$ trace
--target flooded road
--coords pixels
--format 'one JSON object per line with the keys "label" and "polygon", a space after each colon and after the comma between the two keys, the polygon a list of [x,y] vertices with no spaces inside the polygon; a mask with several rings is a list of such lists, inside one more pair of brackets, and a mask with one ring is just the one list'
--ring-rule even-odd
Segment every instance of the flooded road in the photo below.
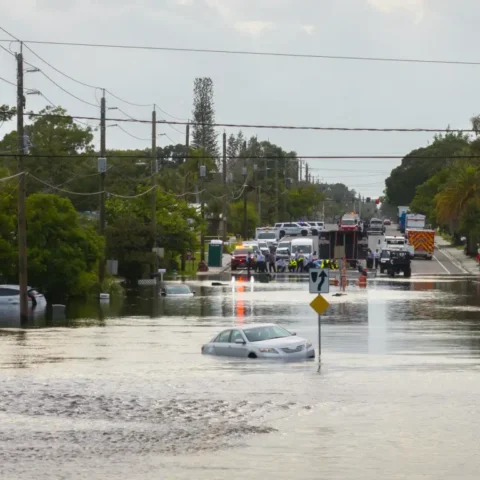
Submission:
{"label": "flooded road", "polygon": [[248,322],[276,322],[317,344],[317,316],[308,305],[312,298],[304,281],[249,285],[212,287],[207,283],[191,282],[198,294],[192,299],[149,298],[149,291],[109,304],[93,303],[67,306],[67,320],[36,317],[25,331],[16,328],[15,320],[0,319],[0,479],[229,479],[274,477],[280,479],[478,479],[480,428],[478,400],[480,393],[480,284],[471,278],[415,278],[411,281],[379,279],[363,290],[352,286],[343,297],[326,296],[332,305],[322,320],[322,366],[319,373],[317,362],[283,363],[201,356],[200,347],[224,327]]}

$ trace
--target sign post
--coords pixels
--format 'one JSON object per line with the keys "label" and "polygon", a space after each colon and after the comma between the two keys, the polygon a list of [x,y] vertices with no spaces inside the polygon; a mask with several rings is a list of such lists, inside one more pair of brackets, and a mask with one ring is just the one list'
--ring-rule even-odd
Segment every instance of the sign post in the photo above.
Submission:
{"label": "sign post", "polygon": [[317,295],[310,305],[312,308],[318,315],[318,357],[319,367],[320,369],[321,357],[321,315],[326,311],[329,306],[329,304],[321,294],[324,293],[329,293],[330,277],[330,269],[311,269],[309,272],[309,292]]}

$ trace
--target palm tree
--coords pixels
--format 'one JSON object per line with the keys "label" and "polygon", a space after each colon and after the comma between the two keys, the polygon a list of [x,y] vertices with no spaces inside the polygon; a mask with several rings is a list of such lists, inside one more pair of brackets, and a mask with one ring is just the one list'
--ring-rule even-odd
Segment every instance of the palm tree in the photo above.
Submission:
{"label": "palm tree", "polygon": [[441,223],[448,225],[453,232],[457,231],[466,234],[469,238],[469,247],[474,241],[472,237],[473,232],[477,227],[472,225],[471,218],[472,206],[480,206],[480,166],[468,164],[457,164],[451,171],[451,175],[443,190],[436,195],[435,202],[438,218]]}

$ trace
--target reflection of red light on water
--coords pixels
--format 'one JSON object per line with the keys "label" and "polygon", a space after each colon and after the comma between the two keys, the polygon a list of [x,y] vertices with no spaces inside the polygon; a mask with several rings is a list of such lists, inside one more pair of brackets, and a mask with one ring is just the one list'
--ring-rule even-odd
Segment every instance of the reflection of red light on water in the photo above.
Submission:
{"label": "reflection of red light on water", "polygon": [[[236,315],[238,318],[238,323],[240,324],[244,324],[245,310],[245,304],[243,300],[244,299],[238,299],[236,303]],[[246,287],[244,286],[246,285],[239,285],[238,288],[238,292],[242,292],[241,293],[245,292]]]}

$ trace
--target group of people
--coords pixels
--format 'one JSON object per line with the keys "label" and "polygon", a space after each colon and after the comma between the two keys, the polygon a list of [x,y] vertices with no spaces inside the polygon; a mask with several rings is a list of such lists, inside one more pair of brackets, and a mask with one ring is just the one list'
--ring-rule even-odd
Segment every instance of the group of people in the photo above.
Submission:
{"label": "group of people", "polygon": [[277,259],[276,254],[272,252],[265,254],[259,251],[250,254],[248,261],[248,267],[257,273],[284,273],[288,271],[290,273],[299,273],[308,272],[310,268],[328,268],[332,270],[338,270],[339,268],[337,261],[328,259],[324,260],[314,258],[314,256],[308,254],[304,254],[302,250],[298,250],[290,260],[282,258]]}

